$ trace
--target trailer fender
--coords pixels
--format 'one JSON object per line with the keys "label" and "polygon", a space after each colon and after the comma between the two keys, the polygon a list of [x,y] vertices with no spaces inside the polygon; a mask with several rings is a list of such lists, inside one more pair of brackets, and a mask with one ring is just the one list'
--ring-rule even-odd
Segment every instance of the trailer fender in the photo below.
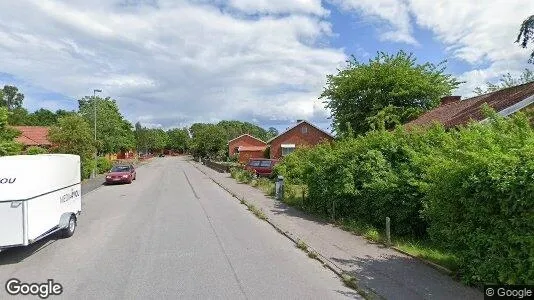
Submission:
{"label": "trailer fender", "polygon": [[70,217],[75,214],[68,212],[70,213],[65,213],[60,217],[59,228],[64,229],[68,227],[70,218]]}

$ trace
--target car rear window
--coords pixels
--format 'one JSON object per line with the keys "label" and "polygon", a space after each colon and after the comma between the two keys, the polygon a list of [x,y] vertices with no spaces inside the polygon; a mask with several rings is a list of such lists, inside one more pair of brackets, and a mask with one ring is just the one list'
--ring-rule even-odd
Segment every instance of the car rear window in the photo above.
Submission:
{"label": "car rear window", "polygon": [[270,167],[271,163],[271,161],[261,161],[260,166],[263,167]]}
{"label": "car rear window", "polygon": [[111,172],[126,172],[130,170],[130,167],[128,166],[116,166],[112,168]]}

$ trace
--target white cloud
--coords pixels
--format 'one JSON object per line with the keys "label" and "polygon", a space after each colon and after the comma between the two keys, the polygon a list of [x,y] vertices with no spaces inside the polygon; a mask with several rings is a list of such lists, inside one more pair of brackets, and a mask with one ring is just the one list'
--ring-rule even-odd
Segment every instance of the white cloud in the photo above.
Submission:
{"label": "white cloud", "polygon": [[472,95],[472,90],[488,81],[494,81],[507,72],[514,74],[521,72],[527,66],[528,52],[514,43],[521,23],[526,17],[534,13],[534,1],[522,0],[487,0],[483,5],[480,1],[448,0],[330,0],[341,8],[350,11],[356,11],[361,15],[380,19],[388,25],[380,31],[380,39],[411,44],[417,43],[413,34],[415,25],[432,31],[437,39],[443,43],[451,57],[467,63],[472,69],[462,74],[457,74],[461,80],[468,81],[456,92],[466,96]]}
{"label": "white cloud", "polygon": [[404,0],[331,0],[329,1],[346,11],[352,11],[357,12],[364,16],[374,18],[386,23],[384,26],[379,26],[380,35],[379,36],[381,40],[385,40],[410,44],[417,45],[418,43],[412,35],[412,27],[410,21],[410,17],[409,10]]}
{"label": "white cloud", "polygon": [[229,0],[229,5],[234,8],[238,9],[248,14],[265,13],[269,14],[272,13],[276,14],[287,13],[300,13],[320,15],[326,15],[328,12],[322,7],[321,0],[293,0],[289,1],[285,0]]}
{"label": "white cloud", "polygon": [[[90,94],[94,88],[104,89],[102,95],[116,98],[123,112],[132,121],[142,120],[146,124],[166,127],[200,121],[235,118],[246,119],[251,115],[262,123],[288,119],[324,117],[324,113],[317,113],[313,106],[325,82],[325,75],[333,72],[346,57],[342,49],[322,48],[315,44],[332,33],[330,25],[319,17],[325,13],[319,1],[296,1],[284,6],[278,1],[251,2],[233,1],[234,8],[250,13],[255,11],[268,14],[254,19],[237,17],[203,1],[103,1],[22,0],[11,3],[0,1],[0,69],[36,86],[74,98]],[[298,13],[273,16],[268,13],[293,13]]]}

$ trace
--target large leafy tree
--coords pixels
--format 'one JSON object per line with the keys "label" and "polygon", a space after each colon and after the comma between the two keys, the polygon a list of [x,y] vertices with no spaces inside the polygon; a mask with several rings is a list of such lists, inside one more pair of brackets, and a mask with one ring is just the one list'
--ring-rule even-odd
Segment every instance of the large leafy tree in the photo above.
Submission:
{"label": "large leafy tree", "polygon": [[229,121],[225,120],[220,122],[216,125],[221,128],[225,131],[227,140],[230,140],[239,136],[243,134],[249,134],[263,140],[268,140],[271,136],[268,131],[254,124],[248,122],[244,122],[233,120]]}
{"label": "large leafy tree", "polygon": [[382,119],[396,121],[386,127],[391,127],[398,123],[405,123],[421,113],[438,105],[442,96],[449,95],[460,83],[449,74],[445,74],[445,60],[436,65],[430,63],[418,64],[414,56],[403,51],[392,55],[381,52],[374,58],[365,63],[359,62],[354,56],[347,62],[347,66],[336,74],[327,76],[327,84],[320,97],[330,111],[336,133],[343,134],[352,131],[356,134],[362,134],[372,129],[376,120],[375,116],[379,113],[392,115],[382,117]]}
{"label": "large leafy tree", "polygon": [[99,153],[115,153],[124,150],[129,150],[135,148],[135,137],[132,129],[132,125],[121,115],[116,101],[108,97],[104,99],[99,97],[85,97],[79,101],[79,112],[89,125],[92,127],[94,123],[94,115],[95,101],[97,110],[97,127],[96,131],[97,135],[97,147]]}
{"label": "large leafy tree", "polygon": [[192,139],[190,145],[191,150],[192,154],[196,157],[208,157],[213,158],[220,155],[224,152],[226,152],[226,148],[227,138],[225,130],[220,126],[213,124],[206,124],[196,123],[191,126],[192,135]]}
{"label": "large leafy tree", "polygon": [[500,90],[505,88],[512,87],[518,85],[527,83],[534,82],[534,71],[527,69],[525,69],[522,74],[518,77],[514,77],[509,73],[503,75],[497,83],[493,83],[489,82],[486,83],[487,87],[485,88],[478,87],[473,91],[478,95],[480,95]]}
{"label": "large leafy tree", "polygon": [[17,107],[19,108],[15,108],[9,112],[8,121],[10,125],[16,125],[14,126],[21,125],[31,125],[30,122],[30,115],[26,109],[22,107]]}
{"label": "large leafy tree", "polygon": [[2,90],[0,101],[0,106],[3,106],[8,108],[8,110],[13,110],[13,109],[22,107],[22,103],[24,99],[24,94],[20,93],[17,87],[15,86],[5,85]]}
{"label": "large leafy tree", "polygon": [[57,123],[57,115],[53,112],[47,109],[41,108],[40,109],[36,111],[29,116],[31,125],[38,126],[50,126]]}
{"label": "large leafy tree", "polygon": [[8,127],[8,111],[6,107],[0,107],[0,156],[10,155],[14,155],[20,153],[22,146],[14,140],[20,133],[20,132]]}
{"label": "large leafy tree", "polygon": [[[521,47],[525,48],[527,47],[529,43],[534,43],[534,15],[531,15],[531,16],[524,20],[522,24],[521,25],[520,30],[518,36],[516,40],[516,43],[520,43]],[[533,63],[534,65],[534,51],[533,51],[530,56],[529,63]]]}
{"label": "large leafy tree", "polygon": [[186,128],[178,129],[180,128],[176,128],[168,131],[167,130],[167,134],[169,138],[169,145],[168,145],[170,149],[184,153],[188,149],[189,139],[190,139],[189,134]]}
{"label": "large leafy tree", "polygon": [[91,129],[88,123],[84,119],[83,117],[76,115],[68,115],[58,119],[58,124],[51,127],[48,138],[51,142],[55,144],[54,152],[61,153],[75,154],[80,156],[82,164],[82,172],[84,177],[88,177],[94,164],[93,161],[93,156],[96,149]]}

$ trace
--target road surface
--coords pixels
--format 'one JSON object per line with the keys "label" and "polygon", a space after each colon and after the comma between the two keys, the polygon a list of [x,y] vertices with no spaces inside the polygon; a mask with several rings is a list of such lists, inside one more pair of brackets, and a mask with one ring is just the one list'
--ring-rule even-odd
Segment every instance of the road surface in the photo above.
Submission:
{"label": "road surface", "polygon": [[129,185],[103,186],[83,196],[83,210],[75,235],[68,239],[50,238],[27,247],[10,249],[0,253],[0,278],[2,286],[0,299],[9,299],[4,286],[7,279],[16,278],[26,283],[43,282],[52,279],[63,286],[63,295],[48,298],[81,299],[324,299],[360,298],[355,292],[345,287],[335,274],[310,258],[265,222],[258,219],[242,205],[181,157],[158,158],[137,170],[137,180]]}

